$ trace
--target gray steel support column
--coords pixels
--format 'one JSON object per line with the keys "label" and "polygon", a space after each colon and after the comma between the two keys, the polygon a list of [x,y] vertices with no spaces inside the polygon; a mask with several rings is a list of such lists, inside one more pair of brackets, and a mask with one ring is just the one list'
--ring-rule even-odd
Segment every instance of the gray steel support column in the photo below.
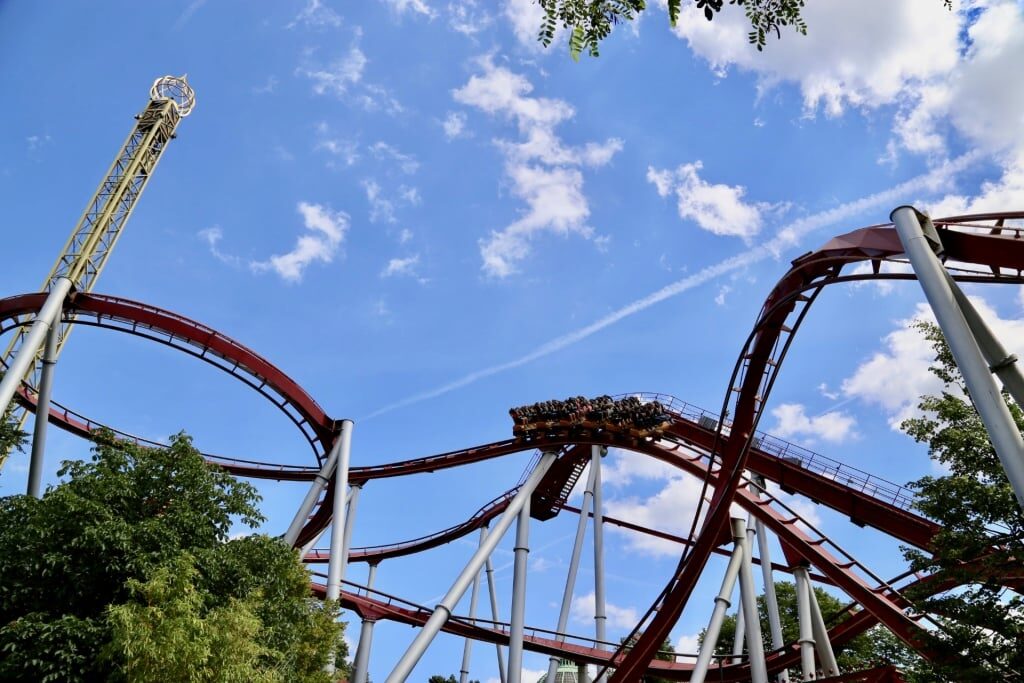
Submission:
{"label": "gray steel support column", "polygon": [[741,603],[743,609],[746,633],[747,652],[752,678],[752,683],[768,683],[767,671],[758,609],[751,561],[752,535],[753,530],[748,528],[743,537],[743,555],[739,574]]}
{"label": "gray steel support column", "polygon": [[330,551],[326,592],[328,600],[337,600],[340,596],[345,569],[343,558],[346,524],[346,503],[353,422],[347,419],[342,420],[341,429],[337,439],[339,443],[339,458],[335,473],[335,489],[334,493]]}
{"label": "gray steel support column", "polygon": [[[468,677],[472,646],[472,639],[468,637],[465,639],[462,663],[460,671],[460,683],[468,683]],[[474,578],[472,586],[469,615],[470,620],[475,620],[481,581],[481,574],[479,571]],[[486,527],[481,527],[480,544],[482,544],[486,538],[487,532]]]}
{"label": "gray steel support column", "polygon": [[1009,353],[986,324],[970,301],[946,270],[944,271],[949,285],[965,319],[992,373],[996,375],[1019,406],[1024,406],[1024,378],[1015,355]]}
{"label": "gray steel support column", "polygon": [[0,382],[0,416],[5,415],[11,404],[13,398],[23,379],[34,364],[37,355],[51,327],[58,326],[64,302],[72,287],[72,281],[66,277],[60,277],[53,284],[45,301],[24,338],[19,349],[15,355]]}
{"label": "gray steel support column", "polygon": [[[489,555],[485,563],[485,571],[491,608],[491,617],[492,621],[496,622],[500,621],[500,615],[493,576],[493,564]],[[505,660],[501,644],[495,644],[496,649],[499,678],[500,683],[507,683],[507,678],[505,666]],[[487,535],[489,527],[485,526],[483,535]]]}
{"label": "gray steel support column", "polygon": [[[774,582],[769,541],[766,526],[755,518],[754,522],[761,566],[766,608],[768,615],[772,651],[776,651],[784,647],[783,636],[776,592]],[[788,683],[788,673],[784,668],[776,677],[777,683]],[[753,480],[758,486],[763,488],[765,484],[764,478],[755,475]],[[758,487],[752,487],[755,496],[760,497]]]}
{"label": "gray steel support column", "polygon": [[[589,672],[586,663],[577,663],[577,677],[578,683],[589,683]],[[554,683],[554,679],[549,677],[545,680]]]}
{"label": "gray steel support column", "polygon": [[[598,641],[606,641],[606,609],[604,563],[603,534],[603,501],[601,467],[601,459],[607,452],[607,448],[602,446],[592,446],[591,465],[593,480],[593,491],[594,519],[593,534],[594,567],[595,625],[595,636]],[[607,679],[606,674],[598,676],[595,683],[604,683]],[[597,644],[596,648],[603,649],[603,645]]]}
{"label": "gray steel support column", "polygon": [[734,642],[733,643],[731,663],[736,664],[742,663],[742,655],[746,632],[745,631],[745,618],[742,601],[742,593],[740,593],[735,620]]}
{"label": "gray steel support column", "polygon": [[947,276],[923,230],[918,213],[912,207],[904,206],[894,210],[891,216],[904,248],[967,386],[972,400],[980,415],[1016,496],[1019,505],[1024,509],[1024,442],[996,383],[948,283]]}
{"label": "gray steel support column", "polygon": [[793,572],[797,605],[799,634],[798,638],[801,654],[801,672],[803,681],[814,680],[816,672],[814,655],[815,651],[815,642],[813,631],[809,593],[811,589],[807,567],[798,567]]}
{"label": "gray steel support column", "polygon": [[41,368],[37,398],[27,491],[27,495],[37,498],[41,498],[41,482],[44,460],[46,436],[51,399],[54,368],[57,358],[57,350],[60,326],[56,324],[50,326],[45,339],[44,349],[41,361]]}
{"label": "gray steel support column", "polygon": [[[595,469],[591,466],[583,496],[576,534],[557,624],[556,632],[560,634],[564,633],[566,629],[585,536],[588,517],[593,496]],[[546,681],[554,682],[559,661],[559,657],[553,656],[550,658]],[[559,635],[555,637],[560,642],[564,642],[564,636]]]}
{"label": "gray steel support column", "polygon": [[[340,443],[338,461],[335,472],[335,492],[332,511],[331,538],[326,595],[328,600],[336,600],[340,598],[342,581],[345,573],[345,565],[343,556],[346,524],[346,494],[348,487],[348,479],[352,430],[354,423],[350,420],[344,419],[337,439]],[[326,671],[333,673],[335,669],[332,653]]]}
{"label": "gray steel support column", "polygon": [[725,572],[719,594],[714,598],[715,603],[711,618],[699,651],[697,660],[690,678],[691,683],[704,683],[726,613],[730,605],[730,599],[739,574],[743,558],[743,549],[742,540],[745,536],[745,522],[739,518],[731,518],[731,525],[734,544],[733,550]]}
{"label": "gray steel support column", "polygon": [[500,517],[484,543],[480,546],[422,628],[387,678],[385,683],[401,683],[406,680],[434,638],[448,619],[454,607],[464,594],[475,576],[530,498],[533,492],[558,455],[557,451],[549,451],[544,453],[533,470]]}
{"label": "gray steel support column", "polygon": [[[326,531],[328,527],[325,528],[316,533],[301,549],[300,556],[303,557],[309,553],[320,540]],[[347,497],[346,498],[346,507],[351,499],[352,490],[350,489]]]}
{"label": "gray steel support column", "polygon": [[283,537],[284,542],[290,546],[294,546],[301,530],[307,521],[312,510],[334,471],[340,450],[341,440],[337,439],[320,469]]}
{"label": "gray steel support column", "polygon": [[522,675],[523,641],[524,637],[525,613],[529,543],[530,509],[530,499],[527,499],[518,516],[514,552],[514,561],[509,650],[508,657],[508,683],[520,683]]}
{"label": "gray steel support column", "polygon": [[[368,662],[372,643],[373,629],[376,620],[363,618],[361,625],[361,630],[354,661],[352,683],[368,683]],[[369,565],[367,584],[367,588],[371,589],[374,583],[378,565],[374,563]]]}
{"label": "gray steel support column", "polygon": [[818,601],[808,577],[808,601],[811,609],[812,631],[815,641],[815,646],[825,677],[836,676],[840,674],[835,654],[828,636],[828,631],[823,618]]}
{"label": "gray steel support column", "polygon": [[345,530],[342,549],[342,556],[343,574],[348,565],[355,519],[359,497],[364,482],[359,482],[351,485],[348,500],[345,522]]}

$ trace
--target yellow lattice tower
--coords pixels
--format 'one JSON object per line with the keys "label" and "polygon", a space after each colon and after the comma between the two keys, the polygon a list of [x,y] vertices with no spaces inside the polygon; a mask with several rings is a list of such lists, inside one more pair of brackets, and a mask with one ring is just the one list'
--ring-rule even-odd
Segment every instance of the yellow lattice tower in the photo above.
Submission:
{"label": "yellow lattice tower", "polygon": [[[74,229],[41,289],[56,298],[59,293],[58,312],[53,322],[59,325],[55,353],[59,353],[69,335],[73,321],[60,319],[59,306],[68,290],[87,292],[92,290],[123,230],[125,225],[181,119],[189,115],[195,104],[195,96],[185,77],[166,76],[156,80],[150,90],[150,101],[136,118],[136,123]],[[21,385],[34,394],[41,364],[36,362],[42,348],[41,335],[32,333],[43,317],[42,312],[34,319],[25,315],[1,358],[4,371],[12,370],[21,377]],[[6,410],[19,386],[6,380],[0,387],[0,415]],[[27,419],[27,408],[16,406],[14,418],[20,426]],[[0,451],[0,469],[9,454]],[[45,321],[47,329],[51,321]]]}

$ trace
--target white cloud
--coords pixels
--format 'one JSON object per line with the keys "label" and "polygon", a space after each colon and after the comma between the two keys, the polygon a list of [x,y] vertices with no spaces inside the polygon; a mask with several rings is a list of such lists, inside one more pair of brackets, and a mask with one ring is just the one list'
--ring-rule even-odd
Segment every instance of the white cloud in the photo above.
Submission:
{"label": "white cloud", "polygon": [[405,228],[400,231],[398,238],[399,244],[406,244],[413,238],[414,234],[412,231],[407,228]]}
{"label": "white cloud", "polygon": [[[688,536],[701,492],[702,482],[695,477],[683,474],[676,470],[662,489],[652,496],[643,499],[635,497],[617,498],[608,497],[605,501],[605,507],[609,516],[628,520],[635,524],[684,537]],[[678,557],[682,547],[677,543],[648,535],[612,527],[611,531],[621,536],[629,549],[645,555],[657,557]]]}
{"label": "white cloud", "polygon": [[442,126],[447,139],[451,140],[462,136],[465,130],[466,118],[465,114],[458,112],[448,112],[445,118],[442,122]]}
{"label": "white cloud", "polygon": [[677,35],[686,40],[694,52],[708,61],[713,69],[723,73],[733,66],[753,72],[759,77],[762,89],[783,81],[795,81],[800,85],[807,113],[812,114],[822,107],[829,116],[840,115],[846,106],[874,107],[893,102],[910,85],[945,75],[957,61],[959,24],[957,12],[949,12],[936,0],[906,0],[896,4],[883,0],[814,0],[802,11],[810,29],[805,37],[789,32],[762,52],[757,52],[748,44],[749,21],[743,12],[730,6],[709,23],[694,4],[685,4],[675,31]]}
{"label": "white cloud", "polygon": [[324,4],[322,0],[309,0],[307,4],[291,22],[285,27],[291,29],[301,24],[308,27],[319,28],[337,27],[342,25],[342,18],[332,9]]}
{"label": "white cloud", "polygon": [[341,211],[336,211],[325,205],[300,202],[297,207],[298,212],[302,215],[305,228],[313,234],[303,234],[298,238],[295,248],[288,253],[271,256],[267,261],[254,261],[250,263],[250,268],[256,272],[272,270],[287,282],[299,282],[307,266],[316,261],[330,263],[343,243],[349,224],[349,215]]}
{"label": "white cloud", "polygon": [[30,135],[25,138],[29,151],[34,151],[45,145],[49,144],[51,141],[51,137],[48,133],[43,135]]}
{"label": "white cloud", "polygon": [[420,164],[412,154],[403,153],[393,146],[379,140],[370,147],[371,151],[378,160],[386,160],[394,162],[397,167],[405,174],[415,174],[419,168]]}
{"label": "white cloud", "polygon": [[674,192],[677,199],[677,208],[680,218],[693,220],[700,228],[717,235],[738,236],[747,241],[759,232],[762,226],[761,210],[769,207],[764,204],[749,204],[743,201],[746,190],[741,186],[731,186],[723,184],[711,184],[701,178],[698,173],[703,167],[700,160],[692,163],[680,165],[676,170],[658,170],[649,166],[647,174],[648,181],[654,184],[660,196],[666,197]]}
{"label": "white cloud", "polygon": [[[359,161],[360,157],[358,150],[358,145],[355,141],[335,136],[326,122],[319,122],[316,126],[316,142],[314,146],[314,150],[323,150],[335,157],[346,167],[352,166]],[[327,163],[331,168],[337,164],[332,160]]]}
{"label": "white cloud", "polygon": [[[614,629],[632,629],[638,621],[638,614],[636,609],[632,607],[621,607],[606,601],[605,610],[608,626]],[[589,594],[574,597],[571,604],[571,615],[574,621],[581,623],[593,623],[595,606],[595,594],[592,590]]]}
{"label": "white cloud", "polygon": [[[380,222],[393,224],[397,222],[396,213],[398,206],[396,200],[387,197],[379,184],[374,179],[364,179],[362,184],[370,206],[370,220],[375,223]],[[416,206],[422,201],[417,187],[401,185],[397,191],[397,200],[409,206]],[[400,241],[406,231],[399,234]]]}
{"label": "white cloud", "polygon": [[732,287],[729,285],[722,285],[714,299],[714,302],[719,306],[724,306],[726,302],[726,298],[728,294],[732,291]]}
{"label": "white cloud", "polygon": [[676,652],[687,654],[695,654],[699,652],[700,646],[700,633],[693,634],[683,634],[676,640],[673,646]]}
{"label": "white cloud", "polygon": [[218,260],[229,265],[236,266],[240,265],[241,259],[237,256],[221,252],[218,246],[223,237],[223,231],[218,225],[198,231],[197,235],[200,239],[207,243],[210,253]]}
{"label": "white cloud", "polygon": [[566,147],[556,133],[554,128],[574,115],[573,107],[561,100],[530,96],[534,86],[523,76],[495,65],[489,56],[478,60],[482,73],[471,77],[465,85],[452,93],[456,101],[515,122],[521,136],[520,141],[497,140],[496,144],[505,156],[505,168],[512,194],[525,202],[526,209],[517,221],[479,241],[484,272],[490,276],[506,277],[516,272],[518,263],[530,253],[532,240],[541,233],[550,232],[563,236],[574,234],[590,239],[595,231],[585,223],[590,214],[589,204],[583,192],[583,175],[580,168],[606,165],[622,147],[622,140],[611,138],[602,143],[589,143],[581,147]]}
{"label": "white cloud", "polygon": [[397,15],[402,16],[409,12],[427,17],[429,19],[435,18],[436,14],[435,10],[429,6],[425,0],[380,0],[389,6]]}
{"label": "white cloud", "polygon": [[808,416],[804,405],[792,403],[786,403],[773,408],[771,412],[778,422],[768,431],[782,438],[803,438],[812,440],[821,439],[833,443],[840,443],[856,435],[854,429],[856,421],[851,415],[837,411],[831,411],[815,416]]}
{"label": "white cloud", "polygon": [[[646,480],[663,481],[679,475],[678,469],[660,460],[635,452],[616,448],[612,448],[602,463],[602,481],[605,486],[624,487],[638,480]],[[585,477],[581,474],[580,481],[584,481]]]}
{"label": "white cloud", "polygon": [[311,61],[313,50],[307,50],[303,64],[295,70],[297,75],[305,77],[311,81],[313,92],[318,95],[331,95],[345,102],[357,105],[368,111],[383,111],[391,115],[396,115],[404,111],[403,105],[384,86],[364,81],[364,72],[369,61],[358,45],[362,34],[361,30],[357,29],[347,53],[325,66]]}
{"label": "white cloud", "polygon": [[505,0],[505,8],[504,12],[506,19],[510,22],[512,31],[522,46],[538,51],[543,48],[537,39],[544,17],[544,11],[535,0]]}
{"label": "white cloud", "polygon": [[468,37],[472,37],[488,27],[493,21],[493,16],[480,9],[477,0],[458,0],[447,4],[449,20],[449,25],[451,29]]}
{"label": "white cloud", "polygon": [[396,276],[410,276],[415,275],[415,271],[419,261],[419,255],[418,254],[404,258],[392,258],[381,272],[380,277],[384,278]]}

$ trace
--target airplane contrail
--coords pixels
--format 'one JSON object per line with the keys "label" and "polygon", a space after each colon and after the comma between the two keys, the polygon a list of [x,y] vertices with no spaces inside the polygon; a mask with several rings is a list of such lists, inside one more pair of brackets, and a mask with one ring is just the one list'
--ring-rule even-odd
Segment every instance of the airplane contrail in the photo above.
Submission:
{"label": "airplane contrail", "polygon": [[475,371],[442,385],[413,395],[378,409],[361,419],[366,420],[449,393],[491,376],[522,366],[571,346],[628,317],[710,281],[773,256],[778,257],[784,248],[795,246],[804,237],[815,231],[882,205],[888,205],[907,200],[907,194],[940,187],[954,174],[963,170],[983,156],[980,152],[969,152],[932,170],[890,188],[796,220],[780,228],[772,239],[669,284],[606,315],[583,327],[550,340],[526,354],[508,361]]}

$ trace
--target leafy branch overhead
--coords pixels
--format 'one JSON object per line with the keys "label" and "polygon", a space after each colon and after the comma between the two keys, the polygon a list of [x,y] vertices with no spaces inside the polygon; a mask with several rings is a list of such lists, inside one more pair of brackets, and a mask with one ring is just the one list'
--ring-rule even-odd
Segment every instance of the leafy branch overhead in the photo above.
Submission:
{"label": "leafy branch overhead", "polygon": [[[599,56],[599,45],[616,24],[635,20],[647,7],[647,0],[536,0],[545,12],[538,38],[545,47],[552,44],[559,26],[570,31],[569,46],[571,56],[577,61],[584,50],[594,57]],[[807,33],[807,25],[802,16],[805,0],[711,0],[685,0],[694,3],[708,21],[713,20],[726,4],[742,6],[751,26],[747,40],[761,52],[771,35],[781,39],[782,28],[791,28],[802,35]],[[684,0],[666,0],[670,25],[675,26],[679,20]],[[952,9],[952,0],[942,0],[947,9]]]}

